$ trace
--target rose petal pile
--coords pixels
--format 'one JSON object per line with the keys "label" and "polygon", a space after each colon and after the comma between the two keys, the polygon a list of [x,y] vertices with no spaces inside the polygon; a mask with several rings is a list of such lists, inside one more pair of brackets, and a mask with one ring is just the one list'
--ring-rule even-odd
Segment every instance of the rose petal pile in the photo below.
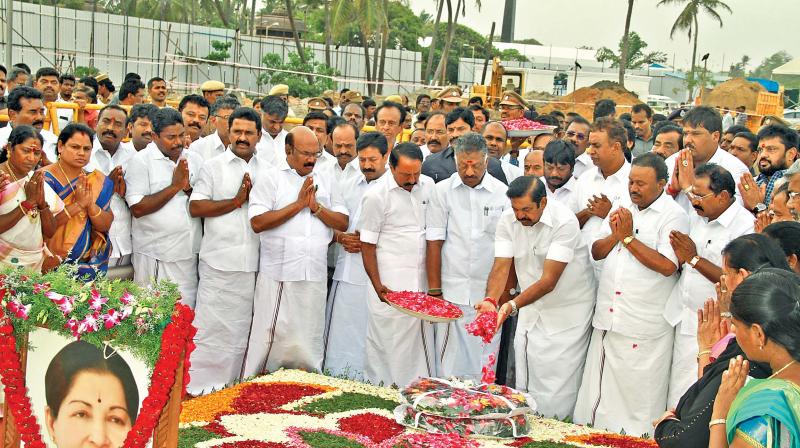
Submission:
{"label": "rose petal pile", "polygon": [[438,318],[453,319],[457,319],[463,317],[463,312],[455,305],[443,299],[431,296],[420,292],[402,291],[400,292],[393,292],[386,294],[386,299],[395,305],[414,312]]}
{"label": "rose petal pile", "polygon": [[465,325],[465,327],[470,335],[480,337],[485,344],[489,344],[492,340],[496,332],[497,326],[497,321],[498,313],[494,311],[479,313],[474,321]]}
{"label": "rose petal pile", "polygon": [[524,118],[503,121],[503,125],[505,126],[508,131],[521,130],[548,130],[553,129],[553,126],[549,126]]}

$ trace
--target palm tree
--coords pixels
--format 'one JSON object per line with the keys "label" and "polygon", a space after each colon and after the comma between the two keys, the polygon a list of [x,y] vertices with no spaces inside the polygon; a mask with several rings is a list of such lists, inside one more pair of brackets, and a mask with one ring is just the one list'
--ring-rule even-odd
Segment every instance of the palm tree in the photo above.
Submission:
{"label": "palm tree", "polygon": [[378,70],[372,70],[370,64],[369,45],[372,40],[377,47],[378,42],[377,31],[381,29],[386,21],[386,13],[382,2],[371,0],[333,0],[331,7],[332,24],[333,34],[338,36],[342,40],[349,40],[349,36],[341,36],[351,24],[358,24],[358,35],[363,47],[365,62],[365,70],[368,95],[372,96],[374,91],[373,78],[373,72]]}
{"label": "palm tree", "polygon": [[431,41],[429,48],[428,57],[423,80],[429,83],[432,70],[435,50],[437,42],[439,24],[442,16],[444,5],[444,0],[437,0],[437,13],[435,21],[433,25]]}
{"label": "palm tree", "polygon": [[691,99],[693,92],[695,74],[698,39],[698,17],[702,11],[711,16],[722,28],[723,24],[720,14],[716,10],[723,9],[732,14],[731,8],[721,0],[660,0],[657,6],[668,5],[685,5],[683,9],[672,26],[670,33],[672,39],[677,31],[687,31],[689,39],[693,39],[693,48],[691,64],[691,69],[689,77],[689,101]]}
{"label": "palm tree", "polygon": [[629,40],[630,27],[634,2],[636,0],[628,0],[628,5],[626,18],[623,39],[621,58],[622,63],[619,64],[619,84],[624,88],[624,78],[627,65],[628,55],[630,43]]}
{"label": "palm tree", "polygon": [[[434,79],[441,80],[443,85],[446,74],[446,67],[453,38],[457,27],[458,17],[459,13],[464,17],[466,10],[466,0],[458,0],[454,13],[451,15],[451,0],[446,0],[448,11],[448,25],[445,43],[438,66],[435,72]],[[480,10],[481,6],[481,0],[475,0],[476,7]],[[433,45],[431,50],[433,52]]]}

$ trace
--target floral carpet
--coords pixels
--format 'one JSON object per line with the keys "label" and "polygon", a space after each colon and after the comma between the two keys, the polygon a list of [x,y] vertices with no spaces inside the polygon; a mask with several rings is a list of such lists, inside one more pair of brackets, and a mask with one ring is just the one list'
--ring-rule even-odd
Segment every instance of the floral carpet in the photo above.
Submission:
{"label": "floral carpet", "polygon": [[533,430],[527,437],[507,440],[480,438],[464,438],[456,434],[430,434],[406,428],[395,422],[393,411],[400,403],[400,396],[397,390],[295,370],[281,370],[271,374],[184,402],[181,417],[179,448],[446,448],[512,447],[533,448],[606,447],[622,448],[657,447],[653,441],[606,433],[582,426],[533,417]]}

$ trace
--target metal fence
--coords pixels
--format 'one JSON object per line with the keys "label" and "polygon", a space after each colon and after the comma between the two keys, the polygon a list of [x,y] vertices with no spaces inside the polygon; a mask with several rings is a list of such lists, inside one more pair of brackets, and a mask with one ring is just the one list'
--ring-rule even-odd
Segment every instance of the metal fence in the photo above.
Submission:
{"label": "metal fence", "polygon": [[[237,35],[234,30],[144,19],[98,12],[83,11],[29,3],[13,2],[13,61],[23,61],[35,70],[42,66],[54,66],[64,72],[72,70],[77,66],[95,66],[118,84],[127,72],[138,72],[145,80],[155,76],[160,76],[177,85],[197,85],[208,79],[216,79],[232,85],[236,76],[231,65],[186,62],[168,55],[185,55],[203,59],[213,51],[212,41],[233,42],[230,50],[231,56],[226,62],[258,67],[263,56],[269,53],[280,54],[285,61],[289,53],[297,51],[293,40],[260,36]],[[411,92],[420,81],[422,53],[387,48],[384,75],[384,94]],[[346,81],[338,82],[337,88],[354,88],[366,92],[363,48],[342,46],[331,49],[331,63]],[[238,88],[255,92],[265,92],[270,86],[257,86],[256,79],[260,71],[254,68],[239,68],[238,73]],[[303,43],[312,50],[317,61],[324,62],[324,45],[315,43]],[[3,48],[5,53],[5,14],[3,14]]]}

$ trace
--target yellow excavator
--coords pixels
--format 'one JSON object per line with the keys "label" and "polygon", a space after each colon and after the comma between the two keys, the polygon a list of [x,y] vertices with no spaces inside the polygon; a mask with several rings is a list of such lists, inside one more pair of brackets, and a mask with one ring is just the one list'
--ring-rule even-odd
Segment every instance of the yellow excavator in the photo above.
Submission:
{"label": "yellow excavator", "polygon": [[500,59],[496,57],[492,61],[492,70],[490,76],[490,82],[488,85],[474,84],[471,89],[471,96],[477,96],[482,98],[485,106],[489,108],[495,108],[503,91],[512,90],[524,97],[525,91],[525,69],[521,68],[512,68],[504,67]]}

